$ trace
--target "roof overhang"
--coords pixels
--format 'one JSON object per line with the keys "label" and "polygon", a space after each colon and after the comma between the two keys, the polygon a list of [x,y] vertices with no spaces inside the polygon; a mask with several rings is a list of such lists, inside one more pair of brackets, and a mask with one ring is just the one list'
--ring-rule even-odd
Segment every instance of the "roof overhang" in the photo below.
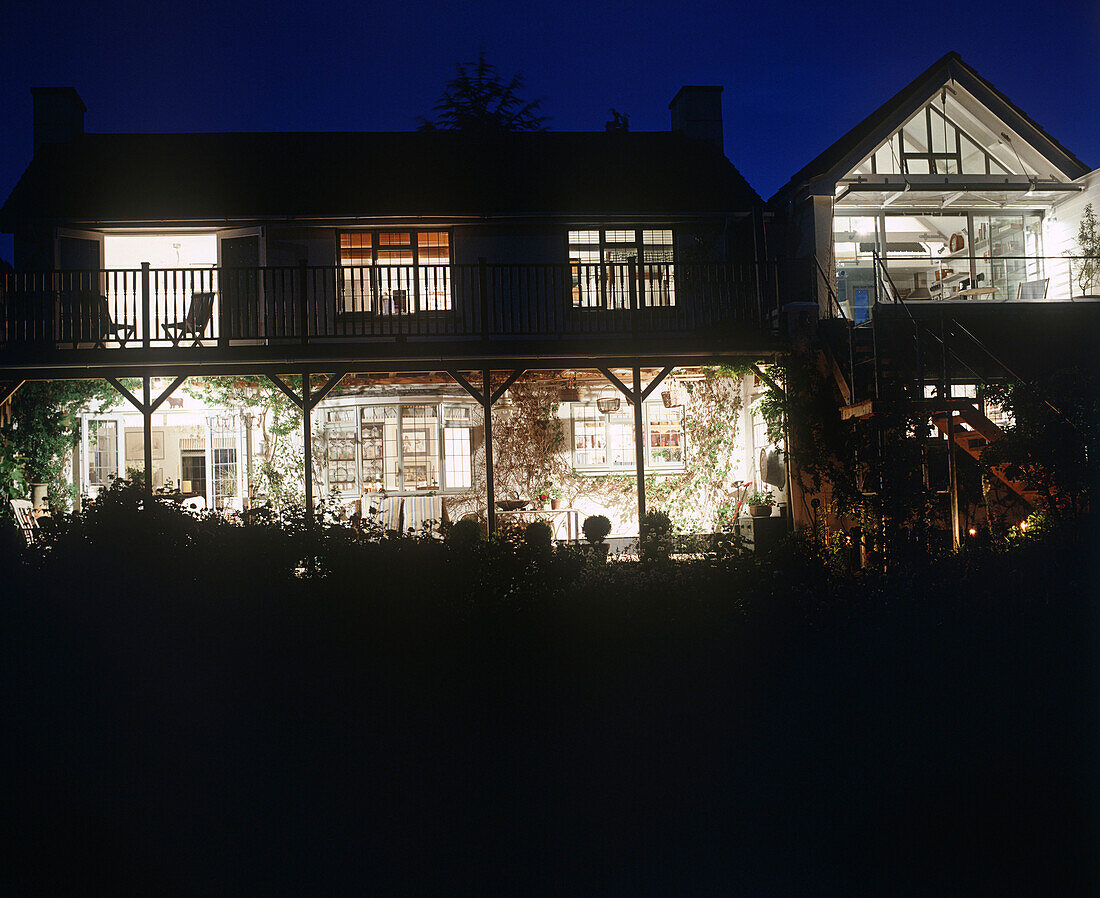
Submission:
{"label": "roof overhang", "polygon": [[974,207],[1005,208],[1043,208],[1055,204],[1068,193],[1081,192],[1084,188],[1082,184],[1012,175],[910,175],[861,176],[842,180],[836,186],[834,204],[837,209],[874,207],[923,208]]}

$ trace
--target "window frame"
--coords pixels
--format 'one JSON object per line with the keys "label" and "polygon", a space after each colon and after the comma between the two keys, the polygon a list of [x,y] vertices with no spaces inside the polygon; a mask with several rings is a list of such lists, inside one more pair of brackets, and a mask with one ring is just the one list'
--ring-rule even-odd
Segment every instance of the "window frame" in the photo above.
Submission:
{"label": "window frame", "polygon": [[[631,310],[632,298],[636,296],[637,309],[676,307],[675,273],[678,264],[676,230],[673,226],[601,225],[568,227],[565,236],[566,252],[571,278],[571,304],[573,309]],[[671,259],[646,262],[645,258],[647,247],[651,250],[671,248]],[[625,262],[612,262],[605,257],[616,249],[633,251],[634,258]],[[646,232],[668,232],[670,243],[645,243]],[[622,268],[632,262],[637,266],[636,285],[632,287],[629,276]],[[586,261],[572,258],[574,253],[596,252],[597,261]],[[665,278],[653,277],[649,266],[667,266]],[[608,233],[632,233],[632,240],[608,240]],[[597,234],[597,242],[574,240],[573,234]],[[592,278],[593,269],[597,269],[598,277]],[[665,301],[653,301],[654,294]]]}
{"label": "window frame", "polygon": [[[457,397],[441,397],[419,398],[412,396],[395,401],[374,400],[338,402],[324,405],[325,416],[321,424],[324,435],[325,484],[328,495],[333,496],[329,444],[329,433],[354,429],[355,493],[341,491],[338,495],[374,495],[384,492],[389,495],[457,495],[471,488],[473,481],[475,443],[472,432],[477,426],[475,415],[476,403]],[[446,432],[457,427],[472,431],[466,441],[471,459],[464,465],[448,465]],[[421,457],[427,469],[435,474],[435,487],[417,488],[405,484],[407,468],[421,463]],[[428,430],[426,446],[436,448],[426,453],[405,452],[405,429],[418,430],[426,426]],[[366,454],[364,432],[367,427],[381,427],[381,435],[370,438],[381,441],[381,458]],[[423,417],[406,415],[406,408],[426,407],[434,410],[435,416]],[[448,409],[457,407],[469,409],[466,419],[446,417]],[[450,475],[457,471],[468,475],[470,483],[449,484]],[[367,476],[364,466],[368,462],[378,462],[379,478]],[[351,411],[351,421],[331,420],[333,412]],[[383,484],[380,489],[366,489],[367,482]],[[369,418],[363,414],[366,409],[379,410]],[[350,465],[349,458],[337,462]],[[392,476],[395,486],[386,485]]]}
{"label": "window frame", "polygon": [[[453,228],[398,227],[338,229],[336,236],[336,260],[342,272],[339,285],[343,313],[366,313],[386,317],[432,314],[454,311],[453,282],[454,251]],[[343,236],[370,236],[370,261],[346,264],[343,257]],[[446,235],[447,262],[443,263],[421,262],[421,251],[430,247],[420,247],[420,235]],[[411,263],[395,265],[378,261],[378,252],[399,251],[408,248]],[[384,234],[408,234],[408,244],[382,244],[380,238]],[[440,269],[443,277],[443,287],[434,286]],[[425,302],[430,294],[435,297],[430,303]],[[347,247],[362,250],[366,247]]]}
{"label": "window frame", "polygon": [[[604,414],[599,412],[594,401],[562,403],[568,405],[570,438],[569,453],[571,466],[578,474],[598,476],[613,473],[636,473],[636,445],[632,438],[629,464],[615,465],[609,460],[614,447],[613,428],[622,426],[626,423],[628,432],[635,438],[632,407],[626,404],[627,412]],[[647,399],[643,404],[643,436],[646,452],[645,471],[655,473],[674,473],[686,470],[687,445],[684,408],[678,408],[680,461],[658,461],[654,459],[652,440],[655,425],[662,425],[670,422],[655,419],[649,409],[660,409],[662,414],[673,410],[665,408],[660,400]],[[601,422],[602,448],[605,460],[601,463],[577,462],[577,445],[578,434],[577,423],[593,420]],[[596,414],[594,418],[578,418],[575,412],[579,409],[590,410]],[[613,417],[626,420],[613,421]]]}

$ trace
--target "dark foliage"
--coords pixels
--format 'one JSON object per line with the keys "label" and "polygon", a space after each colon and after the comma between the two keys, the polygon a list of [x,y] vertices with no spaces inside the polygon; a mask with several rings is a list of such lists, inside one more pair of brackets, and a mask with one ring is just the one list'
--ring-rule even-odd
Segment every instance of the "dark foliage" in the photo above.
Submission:
{"label": "dark foliage", "polygon": [[459,544],[393,534],[368,538],[347,527],[308,527],[294,515],[245,527],[142,503],[131,490],[117,489],[82,520],[60,524],[44,548],[2,544],[9,588],[3,606],[6,748],[9,894],[240,894],[345,891],[540,894],[1087,894],[1096,816],[1088,776],[1097,748],[1094,722],[1096,609],[1088,568],[1095,532],[1058,530],[1010,547],[987,545],[890,573],[839,577],[811,551],[788,544],[766,565],[742,555],[688,563],[587,565],[577,552],[537,553],[496,540]]}

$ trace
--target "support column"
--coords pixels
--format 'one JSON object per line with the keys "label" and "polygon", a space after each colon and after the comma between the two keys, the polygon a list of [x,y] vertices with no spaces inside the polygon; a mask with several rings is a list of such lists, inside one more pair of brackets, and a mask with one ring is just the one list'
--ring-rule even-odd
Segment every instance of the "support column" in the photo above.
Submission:
{"label": "support column", "polygon": [[304,481],[306,518],[307,522],[313,522],[313,483],[312,460],[311,429],[310,378],[310,374],[306,371],[302,376],[302,404],[301,408],[303,419]]}
{"label": "support column", "polygon": [[149,376],[143,376],[143,402],[141,410],[143,418],[145,493],[150,500],[153,492],[152,478],[152,420],[153,409],[151,395],[151,380]]}
{"label": "support column", "polygon": [[941,340],[943,356],[942,378],[948,428],[948,463],[949,493],[948,497],[951,529],[952,547],[956,550],[961,546],[960,522],[958,498],[957,460],[955,435],[956,431],[955,414],[951,407],[952,389],[949,356],[949,330],[941,318]]}
{"label": "support column", "polygon": [[641,527],[646,508],[644,463],[646,447],[644,437],[644,425],[640,367],[634,366],[632,371],[633,377],[633,398],[636,462],[636,476],[639,535],[641,535]]}
{"label": "support column", "polygon": [[485,442],[486,468],[487,512],[488,531],[490,536],[495,533],[496,523],[495,494],[493,466],[492,421],[492,409],[493,401],[490,376],[491,372],[489,368],[485,368],[482,372],[483,381],[482,400]]}

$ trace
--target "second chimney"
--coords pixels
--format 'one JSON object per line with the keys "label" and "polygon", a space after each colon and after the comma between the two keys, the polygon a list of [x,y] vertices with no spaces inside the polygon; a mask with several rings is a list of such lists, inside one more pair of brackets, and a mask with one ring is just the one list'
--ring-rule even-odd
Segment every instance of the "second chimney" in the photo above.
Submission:
{"label": "second chimney", "polygon": [[669,105],[671,116],[671,130],[680,131],[690,138],[707,141],[724,153],[721,95],[723,86],[682,86]]}
{"label": "second chimney", "polygon": [[33,98],[33,146],[35,153],[45,142],[69,142],[84,133],[84,115],[87,109],[74,87],[33,87],[31,90]]}

